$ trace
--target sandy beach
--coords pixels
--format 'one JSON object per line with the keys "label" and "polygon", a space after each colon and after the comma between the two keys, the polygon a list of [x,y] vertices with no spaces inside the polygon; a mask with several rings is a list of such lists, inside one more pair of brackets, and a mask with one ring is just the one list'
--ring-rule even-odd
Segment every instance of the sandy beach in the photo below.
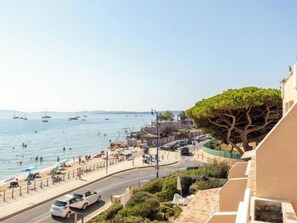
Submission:
{"label": "sandy beach", "polygon": [[[70,173],[76,177],[76,173],[79,167],[82,169],[83,175],[85,172],[92,171],[89,169],[93,168],[93,171],[97,166],[97,169],[105,166],[106,160],[106,154],[98,153],[96,154],[90,155],[90,158],[85,157],[81,156],[81,162],[79,162],[79,158],[77,157],[73,160],[68,160],[65,162],[60,162],[59,168],[54,166],[45,168],[40,170],[32,170],[31,173],[39,173],[39,177],[34,179],[30,181],[32,186],[33,181],[40,182],[41,179],[44,181],[53,176],[61,178],[66,175]],[[121,162],[126,160],[129,155],[130,158],[134,158],[142,154],[142,150],[139,146],[134,148],[120,148],[113,151],[109,150],[108,153],[108,159],[110,165]],[[5,180],[2,184],[0,188],[1,190],[5,189],[10,188],[10,183],[15,181],[16,177],[17,178],[19,186],[27,186],[27,179],[26,179],[30,172],[24,172],[24,173],[15,177]],[[57,169],[57,174],[53,174],[53,169]]]}

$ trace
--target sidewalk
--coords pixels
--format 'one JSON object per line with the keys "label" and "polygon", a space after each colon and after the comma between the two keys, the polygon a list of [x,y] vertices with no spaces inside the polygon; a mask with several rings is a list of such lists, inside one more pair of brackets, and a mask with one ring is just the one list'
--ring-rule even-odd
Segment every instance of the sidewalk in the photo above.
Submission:
{"label": "sidewalk", "polygon": [[[106,174],[106,169],[101,169],[97,171],[92,172],[83,176],[84,181],[77,180],[73,179],[66,182],[62,182],[57,184],[53,187],[48,187],[44,189],[39,189],[38,193],[32,192],[32,194],[25,194],[17,199],[18,200],[13,199],[0,207],[0,221],[4,220],[12,216],[42,204],[54,198],[56,198],[64,194],[83,187],[92,183],[103,179],[114,174],[122,172],[129,170],[140,168],[152,167],[156,164],[151,165],[143,163],[141,155],[133,160],[121,162],[117,164],[112,165],[108,167],[108,174]],[[159,164],[160,166],[165,165],[169,165],[175,163],[179,160],[179,153],[173,152],[163,151],[159,150],[159,155],[160,159]],[[155,149],[150,149],[150,154],[155,154]]]}

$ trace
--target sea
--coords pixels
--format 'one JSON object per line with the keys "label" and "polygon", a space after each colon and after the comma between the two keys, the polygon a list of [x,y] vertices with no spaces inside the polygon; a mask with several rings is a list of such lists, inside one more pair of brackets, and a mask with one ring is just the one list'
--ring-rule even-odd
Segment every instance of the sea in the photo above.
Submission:
{"label": "sea", "polygon": [[[154,118],[150,113],[118,112],[92,112],[74,113],[52,112],[46,112],[50,117],[46,123],[42,121],[43,112],[26,113],[22,113],[10,111],[0,111],[0,182],[22,174],[22,170],[36,165],[37,170],[48,168],[57,164],[57,156],[62,160],[67,160],[72,161],[74,157],[89,155],[99,153],[102,151],[107,151],[110,144],[110,142],[123,141],[131,131],[138,131],[143,127],[150,123]],[[13,119],[13,116],[19,116],[26,117],[28,120],[18,119]],[[80,116],[77,120],[73,120],[69,121],[69,117]],[[38,158],[42,156],[42,161]]]}

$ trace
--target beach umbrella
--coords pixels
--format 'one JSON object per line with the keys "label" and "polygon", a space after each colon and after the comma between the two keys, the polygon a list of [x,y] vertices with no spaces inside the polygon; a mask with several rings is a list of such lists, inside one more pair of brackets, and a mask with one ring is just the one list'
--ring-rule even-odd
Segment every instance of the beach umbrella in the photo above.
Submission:
{"label": "beach umbrella", "polygon": [[51,171],[49,173],[50,175],[54,175],[58,170],[59,169],[59,165],[55,165]]}
{"label": "beach umbrella", "polygon": [[70,161],[68,159],[64,159],[59,162],[60,163],[64,163]]}
{"label": "beach umbrella", "polygon": [[37,167],[35,166],[31,166],[21,169],[22,172],[27,172],[32,171],[37,169]]}

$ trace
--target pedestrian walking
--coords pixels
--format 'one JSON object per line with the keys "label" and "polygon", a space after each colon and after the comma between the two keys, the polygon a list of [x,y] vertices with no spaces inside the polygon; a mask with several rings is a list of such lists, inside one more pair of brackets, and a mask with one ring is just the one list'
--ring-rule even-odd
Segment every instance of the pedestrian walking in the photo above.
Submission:
{"label": "pedestrian walking", "polygon": [[79,179],[80,177],[80,168],[77,168],[76,177],[76,181],[78,177]]}

